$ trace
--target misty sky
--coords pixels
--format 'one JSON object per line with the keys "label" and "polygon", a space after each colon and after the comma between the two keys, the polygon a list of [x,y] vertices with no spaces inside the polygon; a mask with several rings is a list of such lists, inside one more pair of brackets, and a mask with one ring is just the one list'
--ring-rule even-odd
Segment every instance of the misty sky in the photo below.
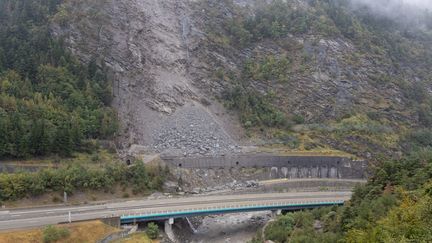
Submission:
{"label": "misty sky", "polygon": [[431,10],[432,10],[432,0],[351,0],[356,3],[360,3],[368,5],[378,10],[387,10],[392,9],[397,6],[398,7],[402,6],[401,5],[414,7],[419,8],[422,10],[426,9]]}
{"label": "misty sky", "polygon": [[422,17],[426,10],[432,13],[432,0],[351,0],[354,7],[360,7],[366,5],[370,7],[376,13],[393,19],[400,22],[402,21],[407,23],[410,22],[415,22],[421,24],[423,20]]}
{"label": "misty sky", "polygon": [[427,9],[432,10],[432,0],[403,0],[403,1],[405,4],[409,4],[417,6],[422,8],[426,8]]}

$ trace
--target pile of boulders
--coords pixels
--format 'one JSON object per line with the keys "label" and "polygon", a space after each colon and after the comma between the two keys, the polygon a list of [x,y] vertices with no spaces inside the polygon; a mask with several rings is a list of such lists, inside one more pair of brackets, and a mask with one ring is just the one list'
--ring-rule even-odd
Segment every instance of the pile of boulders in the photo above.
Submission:
{"label": "pile of boulders", "polygon": [[240,148],[213,118],[207,113],[194,108],[190,109],[184,109],[181,111],[176,113],[169,119],[165,121],[158,133],[153,135],[153,149],[158,152],[166,152],[179,155],[195,155],[199,154],[204,155],[217,155],[238,152]]}

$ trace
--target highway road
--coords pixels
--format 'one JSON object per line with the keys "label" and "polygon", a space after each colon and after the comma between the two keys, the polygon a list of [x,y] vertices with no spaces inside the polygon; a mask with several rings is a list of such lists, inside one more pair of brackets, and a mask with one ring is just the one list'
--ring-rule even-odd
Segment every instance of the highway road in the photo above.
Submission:
{"label": "highway road", "polygon": [[17,209],[5,209],[0,211],[0,231],[5,231],[15,229],[38,227],[53,224],[86,220],[133,215],[152,214],[166,212],[178,212],[188,210],[197,210],[209,208],[221,208],[244,207],[274,204],[303,203],[345,201],[350,199],[352,192],[299,192],[297,193],[278,193],[256,194],[231,195],[209,196],[182,197],[163,199],[130,200],[130,201],[108,203],[92,205],[78,206],[64,206],[35,208]]}

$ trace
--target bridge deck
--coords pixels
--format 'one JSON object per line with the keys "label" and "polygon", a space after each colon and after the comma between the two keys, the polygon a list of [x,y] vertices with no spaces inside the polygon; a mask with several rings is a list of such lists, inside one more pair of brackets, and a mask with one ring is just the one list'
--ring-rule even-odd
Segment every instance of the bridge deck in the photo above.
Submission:
{"label": "bridge deck", "polygon": [[261,211],[274,210],[291,210],[308,209],[327,206],[343,205],[345,201],[343,200],[330,200],[328,201],[305,201],[286,203],[282,202],[272,203],[242,205],[220,206],[209,207],[199,208],[193,208],[185,210],[170,210],[155,212],[136,213],[131,215],[122,215],[120,218],[123,224],[140,222],[145,221],[160,220],[172,218],[180,218],[194,216],[218,214],[236,213],[243,212]]}

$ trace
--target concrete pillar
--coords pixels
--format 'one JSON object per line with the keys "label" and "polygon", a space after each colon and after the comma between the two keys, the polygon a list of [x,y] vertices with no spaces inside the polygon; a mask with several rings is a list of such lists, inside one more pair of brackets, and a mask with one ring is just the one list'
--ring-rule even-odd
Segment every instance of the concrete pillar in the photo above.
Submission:
{"label": "concrete pillar", "polygon": [[280,209],[276,210],[271,210],[271,214],[272,218],[276,218],[277,216],[282,214],[282,210]]}
{"label": "concrete pillar", "polygon": [[172,225],[174,224],[174,218],[169,218],[169,219],[165,221],[165,232],[169,239],[173,242],[178,242],[176,238],[172,229]]}

